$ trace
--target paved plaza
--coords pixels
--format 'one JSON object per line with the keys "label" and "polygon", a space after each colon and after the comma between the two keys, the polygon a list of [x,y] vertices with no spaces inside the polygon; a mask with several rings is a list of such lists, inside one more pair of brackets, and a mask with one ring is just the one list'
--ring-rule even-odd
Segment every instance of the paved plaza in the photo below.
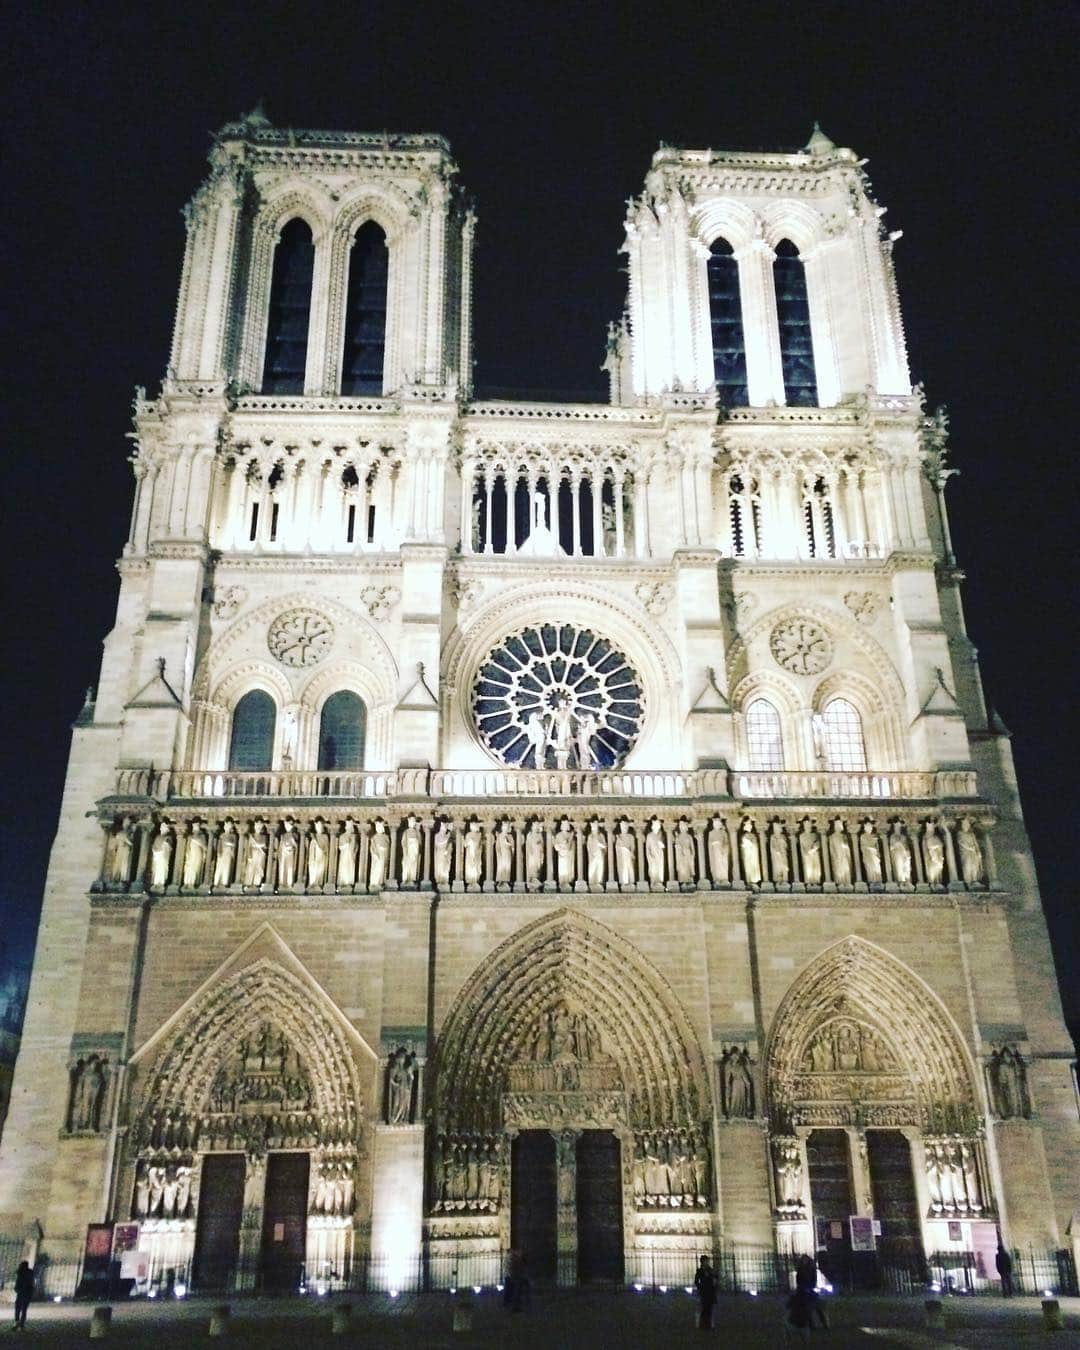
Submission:
{"label": "paved plaza", "polygon": [[[545,1350],[672,1347],[708,1339],[733,1348],[784,1346],[784,1306],[780,1296],[731,1295],[720,1300],[712,1334],[696,1330],[696,1304],[687,1294],[568,1291],[536,1294],[529,1309],[514,1315],[503,1306],[498,1295],[487,1292],[475,1299],[472,1330],[453,1332],[453,1302],[448,1295],[401,1296],[395,1300],[375,1295],[346,1300],[352,1305],[351,1328],[344,1336],[331,1334],[331,1310],[325,1300],[235,1299],[226,1343],[238,1346],[313,1350],[317,1346],[427,1347],[541,1347]],[[926,1329],[921,1298],[854,1297],[829,1300],[830,1330],[815,1330],[811,1343],[820,1347],[969,1347],[1080,1346],[1080,1299],[1061,1299],[1066,1329],[1047,1333],[1038,1299],[955,1298],[946,1301],[946,1331]],[[116,1306],[105,1345],[167,1349],[206,1341],[212,1301],[192,1300],[181,1303],[135,1303]],[[66,1347],[87,1344],[91,1305],[34,1303],[26,1339],[48,1346]]]}

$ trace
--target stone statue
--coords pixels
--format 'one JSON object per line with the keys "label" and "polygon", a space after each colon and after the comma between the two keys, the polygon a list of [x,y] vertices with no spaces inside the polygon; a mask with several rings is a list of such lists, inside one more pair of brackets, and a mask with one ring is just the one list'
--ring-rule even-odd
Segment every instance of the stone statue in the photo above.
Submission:
{"label": "stone statue", "polygon": [[927,1139],[924,1143],[925,1161],[925,1169],[928,1191],[931,1203],[931,1210],[935,1213],[941,1213],[943,1208],[943,1196],[941,1182],[941,1172],[938,1160],[936,1143]]}
{"label": "stone statue", "polygon": [[693,883],[695,876],[695,841],[687,821],[680,821],[674,837],[674,858],[676,879],[681,884]]}
{"label": "stone statue", "polygon": [[178,1166],[176,1170],[176,1181],[174,1205],[174,1216],[178,1219],[186,1218],[190,1202],[192,1170],[190,1166]]}
{"label": "stone statue", "polygon": [[201,884],[207,856],[207,835],[200,821],[192,821],[185,845],[182,872],[182,886],[194,888]]}
{"label": "stone statue", "polygon": [[299,836],[294,820],[288,816],[283,821],[282,832],[279,838],[277,860],[277,883],[280,888],[293,887],[296,883],[299,846]]}
{"label": "stone statue", "polygon": [[711,877],[714,884],[727,884],[730,879],[730,839],[723,819],[718,816],[713,818],[708,837],[708,852]]}
{"label": "stone statue", "polygon": [[478,821],[469,821],[464,838],[463,873],[466,885],[479,885],[482,878],[482,848],[483,838]]}
{"label": "stone statue", "polygon": [[926,880],[929,885],[937,887],[943,883],[945,867],[945,850],[944,841],[934,822],[929,820],[924,827],[922,846]]}
{"label": "stone statue", "polygon": [[809,886],[821,886],[823,878],[821,839],[811,820],[805,819],[799,834],[799,845],[803,882]]}
{"label": "stone statue", "polygon": [[1030,1114],[1027,1103],[1026,1082],[1026,1065],[1016,1048],[1004,1045],[992,1055],[989,1064],[989,1076],[994,1109],[1002,1119],[1027,1118]]}
{"label": "stone statue", "polygon": [[913,866],[911,854],[907,839],[899,821],[894,821],[888,839],[888,844],[894,879],[899,885],[909,885],[912,881]]}
{"label": "stone statue", "polygon": [[973,828],[970,818],[964,817],[961,821],[955,839],[961,876],[966,885],[976,885],[982,880],[983,862],[981,847],[976,833]]}
{"label": "stone statue", "polygon": [[587,879],[590,887],[600,887],[604,885],[606,870],[606,837],[599,824],[594,821],[589,823],[586,844]]}
{"label": "stone statue", "polygon": [[213,877],[213,885],[217,888],[227,888],[232,884],[235,873],[235,866],[239,840],[234,823],[231,818],[226,818],[218,835]]}
{"label": "stone statue", "polygon": [[453,827],[448,821],[440,820],[436,828],[433,843],[433,874],[435,885],[445,889],[450,883],[453,848]]}
{"label": "stone statue", "polygon": [[306,865],[308,889],[320,888],[325,885],[328,871],[329,851],[329,840],[324,823],[320,818],[313,823],[312,832],[308,839]]}
{"label": "stone statue", "polygon": [[733,1046],[726,1050],[721,1060],[721,1076],[722,1104],[725,1116],[729,1119],[751,1119],[754,1113],[754,1096],[749,1054],[747,1048]]}
{"label": "stone statue", "polygon": [[836,1043],[836,1058],[838,1070],[851,1071],[859,1068],[859,1041],[854,1028],[848,1024],[842,1024],[837,1032]]}
{"label": "stone statue", "polygon": [[645,854],[648,879],[651,885],[663,885],[666,873],[665,844],[661,821],[654,816],[645,835]]}
{"label": "stone statue", "polygon": [[555,755],[556,769],[565,770],[568,766],[572,740],[572,712],[569,700],[564,697],[560,699],[553,715],[552,728],[552,741]]}
{"label": "stone statue", "polygon": [[169,884],[174,844],[169,824],[162,820],[151,846],[150,878],[151,885],[164,887]]}
{"label": "stone statue", "polygon": [[544,855],[545,849],[543,827],[539,821],[533,821],[528,828],[525,841],[525,881],[530,884],[540,883],[544,867]]}
{"label": "stone statue", "polygon": [[790,872],[787,839],[783,825],[779,822],[774,822],[770,830],[768,838],[770,865],[773,882],[778,884],[787,883],[790,879]]}
{"label": "stone statue", "polygon": [[853,878],[851,846],[842,819],[838,818],[834,822],[832,831],[828,837],[829,852],[833,881],[839,887],[847,887],[852,884]]}
{"label": "stone statue", "polygon": [[811,716],[811,731],[816,764],[819,769],[827,768],[828,751],[827,742],[827,723],[823,714],[816,712]]}
{"label": "stone statue", "polygon": [[404,1047],[399,1047],[390,1060],[387,1081],[387,1123],[393,1125],[410,1124],[413,1119],[413,1091],[417,1074],[416,1056]]}
{"label": "stone statue", "polygon": [[71,1132],[98,1132],[102,1126],[100,1120],[106,1082],[105,1070],[99,1056],[92,1054],[78,1061],[72,1075],[71,1104],[69,1115],[69,1128]]}
{"label": "stone statue", "polygon": [[355,822],[347,818],[338,839],[336,883],[338,887],[351,887],[356,884],[358,856],[358,838]]}
{"label": "stone statue", "polygon": [[546,767],[546,750],[547,734],[540,714],[535,710],[527,717],[525,725],[525,735],[532,750],[535,767],[539,769]]}
{"label": "stone statue", "polygon": [[745,819],[740,827],[739,842],[740,858],[744,882],[748,887],[760,886],[762,879],[761,858],[758,840],[751,820]]}
{"label": "stone statue", "polygon": [[119,883],[127,883],[130,879],[135,832],[131,816],[125,816],[114,834],[110,837],[107,873],[107,880]]}
{"label": "stone statue", "polygon": [[774,1155],[777,1192],[780,1208],[789,1212],[800,1211],[802,1207],[802,1161],[798,1140],[793,1138],[779,1138],[774,1141]]}
{"label": "stone statue", "polygon": [[592,753],[592,742],[597,730],[597,722],[595,716],[590,712],[586,712],[578,718],[577,737],[577,749],[579,768],[583,770],[590,770],[594,768],[594,763]]}
{"label": "stone statue", "polygon": [[810,1066],[812,1071],[818,1073],[831,1072],[835,1069],[835,1064],[832,1039],[828,1032],[824,1031],[818,1034],[810,1046]]}
{"label": "stone statue", "polygon": [[614,840],[614,852],[617,880],[620,886],[634,886],[636,879],[636,861],[635,840],[628,821],[624,820],[619,822],[618,830]]}
{"label": "stone statue", "polygon": [[400,876],[402,885],[415,885],[419,878],[422,837],[415,817],[410,815],[402,832],[400,844],[401,855]]}
{"label": "stone statue", "polygon": [[148,1216],[149,1210],[150,1183],[147,1165],[144,1163],[139,1165],[136,1179],[134,1209],[135,1217],[143,1218]]}
{"label": "stone statue", "polygon": [[711,1187],[710,1155],[707,1142],[704,1132],[695,1131],[692,1139],[693,1147],[693,1181],[696,1193],[697,1206],[702,1207],[708,1206]]}
{"label": "stone statue", "polygon": [[881,884],[883,880],[883,868],[878,837],[872,821],[865,820],[858,837],[860,860],[865,881],[869,884]]}
{"label": "stone statue", "polygon": [[376,820],[369,848],[369,889],[374,890],[381,889],[388,879],[391,847],[391,841],[384,821]]}
{"label": "stone statue", "polygon": [[504,820],[499,823],[494,835],[495,881],[497,885],[507,885],[512,881],[513,869],[514,839],[513,828],[509,820]]}
{"label": "stone statue", "polygon": [[563,820],[555,833],[552,841],[555,858],[558,885],[562,888],[572,887],[576,872],[576,834],[569,821]]}
{"label": "stone statue", "polygon": [[262,819],[257,818],[253,823],[251,832],[248,838],[244,872],[244,886],[255,887],[263,885],[266,879],[269,839],[266,826]]}

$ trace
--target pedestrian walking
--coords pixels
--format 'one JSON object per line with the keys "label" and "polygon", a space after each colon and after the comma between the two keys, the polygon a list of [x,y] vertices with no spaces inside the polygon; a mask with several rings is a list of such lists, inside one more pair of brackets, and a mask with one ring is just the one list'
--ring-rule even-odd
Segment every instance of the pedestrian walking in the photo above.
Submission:
{"label": "pedestrian walking", "polygon": [[23,1260],[20,1264],[16,1273],[14,1287],[15,1291],[14,1328],[25,1330],[29,1305],[34,1291],[34,1272],[27,1261]]}
{"label": "pedestrian walking", "polygon": [[809,1343],[810,1339],[814,1295],[804,1288],[798,1287],[789,1297],[787,1303],[787,1315],[785,1331],[785,1344],[802,1343]]}
{"label": "pedestrian walking", "polygon": [[804,1292],[807,1297],[812,1326],[815,1315],[822,1329],[828,1329],[829,1324],[824,1305],[817,1294],[818,1268],[815,1258],[808,1253],[803,1253],[798,1259],[795,1273],[797,1290]]}
{"label": "pedestrian walking", "polygon": [[694,1282],[694,1289],[699,1301],[699,1312],[698,1325],[699,1329],[712,1329],[713,1318],[717,1297],[717,1282],[715,1272],[707,1255],[703,1255],[700,1259]]}
{"label": "pedestrian walking", "polygon": [[1003,1297],[1011,1297],[1013,1293],[1013,1283],[1012,1279],[1013,1263],[1011,1255],[1005,1248],[999,1232],[997,1250],[995,1258],[995,1264],[1001,1283]]}

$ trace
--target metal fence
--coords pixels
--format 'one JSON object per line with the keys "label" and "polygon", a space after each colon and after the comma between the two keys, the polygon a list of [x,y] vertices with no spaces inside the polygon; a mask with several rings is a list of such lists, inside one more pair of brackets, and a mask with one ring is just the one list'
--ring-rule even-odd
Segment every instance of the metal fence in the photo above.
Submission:
{"label": "metal fence", "polygon": [[[168,1297],[207,1294],[240,1294],[329,1296],[336,1293],[396,1295],[419,1292],[504,1289],[510,1267],[510,1253],[494,1248],[488,1250],[426,1251],[406,1256],[361,1253],[339,1270],[327,1262],[311,1265],[238,1260],[216,1268],[185,1263],[155,1269],[148,1284],[122,1279],[118,1262],[98,1277],[84,1279],[82,1259],[59,1259],[42,1250],[34,1266],[38,1299]],[[750,1294],[786,1292],[794,1287],[798,1254],[759,1247],[704,1244],[693,1250],[641,1245],[627,1248],[621,1269],[606,1280],[589,1279],[590,1286],[626,1287],[639,1291],[665,1291],[691,1288],[701,1255],[710,1256],[721,1292]],[[882,1251],[837,1266],[824,1257],[820,1273],[836,1293],[857,1292],[975,1294],[1000,1292],[998,1273],[975,1251],[952,1250],[925,1255]],[[1013,1249],[1012,1283],[1015,1294],[1080,1294],[1072,1251]],[[551,1269],[524,1268],[531,1284],[578,1284],[577,1261],[561,1258]],[[10,1290],[25,1248],[21,1239],[0,1239],[0,1292]]]}

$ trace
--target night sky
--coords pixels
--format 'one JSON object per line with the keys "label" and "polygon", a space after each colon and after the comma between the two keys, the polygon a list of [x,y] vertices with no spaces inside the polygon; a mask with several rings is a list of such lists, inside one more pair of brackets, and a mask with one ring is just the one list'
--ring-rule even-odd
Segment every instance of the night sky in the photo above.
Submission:
{"label": "night sky", "polygon": [[570,4],[376,5],[358,4],[76,5],[51,3],[6,6],[4,250],[9,291],[3,408],[8,600],[0,911],[9,954],[28,963],[67,758],[70,725],[98,671],[101,641],[112,621],[131,498],[128,433],[133,385],[157,389],[167,358],[184,238],[180,208],[203,177],[210,132],[263,99],[275,125],[445,133],[479,210],[475,320],[478,387],[599,396],[606,322],[621,312],[624,199],[638,191],[658,142],[695,147],[789,149],[805,143],[816,117],[834,140],[864,155],[889,228],[905,231],[895,255],[913,375],[951,413],[954,478],[948,493],[957,556],[970,577],[964,601],[988,696],[1010,729],[1069,1016],[1080,1020],[1080,951],[1073,753],[1067,749],[1074,701],[1075,406],[1070,395],[1076,348],[1067,341],[1077,297],[1073,112],[1068,101],[1080,10],[1067,4]]}

